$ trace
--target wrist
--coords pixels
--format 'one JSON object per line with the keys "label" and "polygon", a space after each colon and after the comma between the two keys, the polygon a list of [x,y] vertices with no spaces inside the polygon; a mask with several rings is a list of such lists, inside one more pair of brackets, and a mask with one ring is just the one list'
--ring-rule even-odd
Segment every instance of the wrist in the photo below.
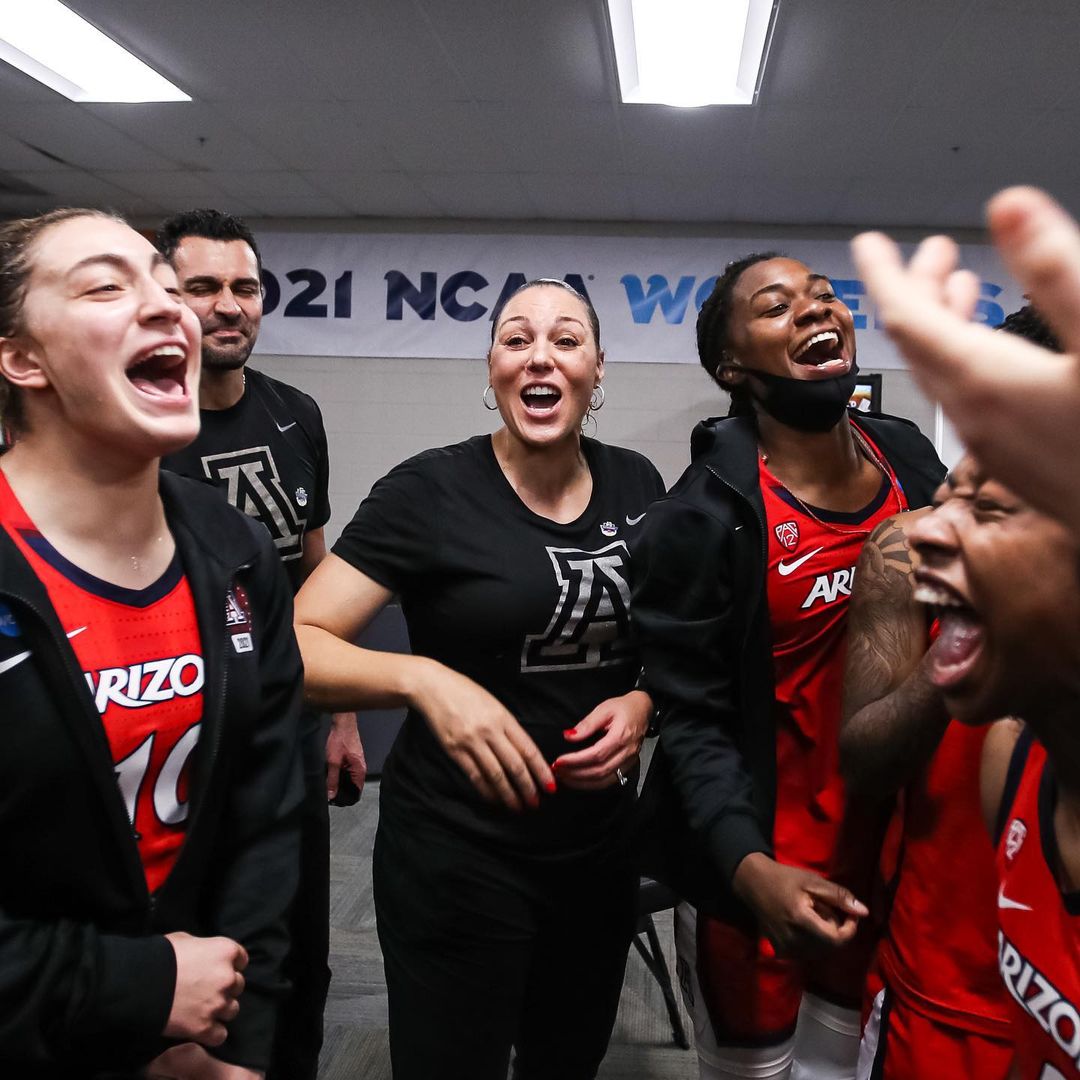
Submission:
{"label": "wrist", "polygon": [[438,687],[447,669],[439,662],[426,657],[411,657],[412,663],[403,665],[400,693],[407,707],[426,716],[428,712],[427,705],[438,692]]}
{"label": "wrist", "polygon": [[776,864],[773,859],[763,852],[751,852],[740,861],[732,878],[732,889],[738,899],[751,906],[755,906],[755,898],[762,887],[766,886]]}

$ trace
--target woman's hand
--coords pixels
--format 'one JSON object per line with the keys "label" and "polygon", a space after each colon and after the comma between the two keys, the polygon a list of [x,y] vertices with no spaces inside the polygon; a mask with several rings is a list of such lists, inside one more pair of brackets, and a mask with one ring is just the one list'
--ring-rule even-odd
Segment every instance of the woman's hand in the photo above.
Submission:
{"label": "woman's hand", "polygon": [[560,782],[568,787],[583,790],[594,790],[608,787],[619,782],[619,772],[627,774],[635,767],[653,709],[652,699],[645,691],[634,690],[623,696],[609,699],[601,703],[573,728],[563,733],[569,742],[580,742],[604,730],[604,735],[589,748],[562,755],[552,764]]}
{"label": "woman's hand", "polygon": [[740,862],[733,879],[734,891],[753,911],[763,932],[781,954],[801,953],[820,945],[840,946],[852,940],[857,930],[859,919],[869,914],[868,909],[847,889],[813,872],[781,864],[760,852],[748,855]]}
{"label": "woman's hand", "polygon": [[539,807],[541,789],[553,794],[556,789],[555,777],[534,742],[507,709],[492,695],[472,680],[432,660],[424,664],[411,697],[411,703],[425,718],[444,749],[463,771],[480,794],[489,801],[502,803],[513,811]]}

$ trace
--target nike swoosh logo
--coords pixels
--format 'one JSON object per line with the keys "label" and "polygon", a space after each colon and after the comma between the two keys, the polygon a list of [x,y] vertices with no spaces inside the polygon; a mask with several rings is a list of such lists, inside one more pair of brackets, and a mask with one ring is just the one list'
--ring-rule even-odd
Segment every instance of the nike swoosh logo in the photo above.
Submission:
{"label": "nike swoosh logo", "polygon": [[1033,911],[1032,907],[1012,900],[1005,896],[1004,889],[1004,884],[999,888],[998,901],[998,907],[1002,909],[1009,909],[1025,911]]}
{"label": "nike swoosh logo", "polygon": [[[0,663],[0,675],[12,669],[30,657],[31,652],[28,650],[12,656]],[[70,640],[88,628],[84,626],[67,633],[67,636]]]}
{"label": "nike swoosh logo", "polygon": [[290,423],[283,426],[283,425],[278,424],[275,419],[275,423],[278,428],[279,432],[283,433],[291,428],[297,424],[296,420]]}
{"label": "nike swoosh logo", "polygon": [[646,516],[647,512],[645,512],[632,519],[628,514],[625,518],[626,524],[629,526],[633,526],[637,524]]}
{"label": "nike swoosh logo", "polygon": [[778,571],[781,576],[785,577],[791,574],[811,558],[822,550],[824,547],[819,547],[788,563],[783,562],[783,560],[778,562]]}

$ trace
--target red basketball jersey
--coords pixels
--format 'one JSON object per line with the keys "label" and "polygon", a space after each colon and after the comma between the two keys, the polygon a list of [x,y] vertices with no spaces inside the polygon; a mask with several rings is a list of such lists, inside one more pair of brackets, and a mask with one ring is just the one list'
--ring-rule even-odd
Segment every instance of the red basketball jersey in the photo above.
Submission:
{"label": "red basketball jersey", "polygon": [[[1058,857],[1053,822],[1057,791],[1051,767],[1038,743],[1032,743],[998,843],[997,866],[1000,884],[997,890],[999,968],[1011,1005],[1017,1074],[1021,1080],[1056,1080],[1080,1077],[1080,892],[1063,893],[1056,872]],[[1026,745],[1026,736],[1016,752],[1022,754]]]}
{"label": "red basketball jersey", "polygon": [[188,813],[188,762],[198,740],[202,714],[203,661],[192,594],[177,558],[157,583],[143,590],[125,589],[92,577],[64,558],[42,537],[17,500],[4,475],[0,471],[0,521],[41,580],[84,673],[89,692],[102,722],[150,891],[156,891],[171,871],[184,837]]}
{"label": "red basketball jersey", "polygon": [[803,505],[760,463],[760,485],[766,513],[768,544],[767,591],[772,632],[776,707],[777,797],[774,845],[780,861],[827,873],[845,803],[838,756],[847,608],[858,557],[867,536],[880,522],[908,507],[892,470],[873,444],[865,440],[883,469],[883,486],[872,504],[853,514],[832,513]]}
{"label": "red basketball jersey", "polygon": [[928,765],[904,790],[903,829],[899,874],[886,932],[878,958],[891,992],[913,1008],[941,1022],[1000,1039],[1009,1036],[1008,1006],[997,968],[996,943],[997,919],[995,898],[997,882],[993,848],[981,816],[979,793],[980,759],[987,728],[968,726],[952,721]]}

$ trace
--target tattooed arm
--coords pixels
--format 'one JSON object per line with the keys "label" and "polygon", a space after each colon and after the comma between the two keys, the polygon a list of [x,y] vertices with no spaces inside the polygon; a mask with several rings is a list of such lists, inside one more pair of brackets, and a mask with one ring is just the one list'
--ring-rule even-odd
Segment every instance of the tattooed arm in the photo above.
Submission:
{"label": "tattooed arm", "polygon": [[842,729],[840,739],[841,769],[852,792],[884,798],[899,789],[931,757],[949,721],[939,694],[926,675],[927,626],[924,613],[912,597],[912,574],[916,557],[906,541],[909,529],[928,509],[894,516],[881,524],[867,540],[858,563],[849,611]]}

